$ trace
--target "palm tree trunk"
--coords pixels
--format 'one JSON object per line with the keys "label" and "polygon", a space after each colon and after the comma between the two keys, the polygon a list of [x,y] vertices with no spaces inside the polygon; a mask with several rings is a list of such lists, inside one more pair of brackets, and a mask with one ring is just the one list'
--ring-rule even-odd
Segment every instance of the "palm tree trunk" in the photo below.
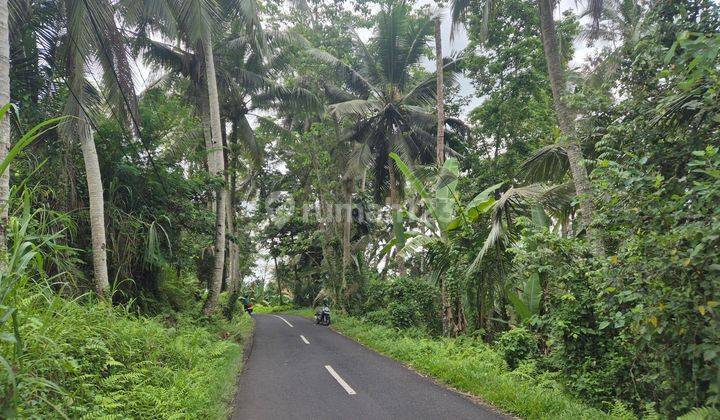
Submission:
{"label": "palm tree trunk", "polygon": [[229,291],[233,292],[240,289],[239,284],[239,247],[235,239],[236,232],[235,219],[235,211],[237,196],[237,180],[238,158],[236,151],[238,140],[237,125],[236,121],[232,121],[232,134],[229,139],[231,144],[228,149],[231,154],[229,161],[229,181],[230,189],[227,209],[227,220],[228,234],[232,236],[234,240],[229,241],[228,246],[229,247],[228,282]]}
{"label": "palm tree trunk", "polygon": [[213,145],[211,124],[210,120],[211,120],[209,108],[210,108],[209,101],[206,89],[203,89],[201,94],[200,103],[201,122],[203,130],[203,136],[207,153],[206,161],[208,172],[212,174],[216,173],[215,163],[213,153]]}
{"label": "palm tree trunk", "polygon": [[[215,176],[222,177],[225,170],[224,165],[224,155],[222,145],[222,136],[219,106],[219,100],[214,63],[211,34],[209,28],[206,28],[202,41],[204,56],[206,75],[211,132],[211,150],[209,150],[209,159],[214,163]],[[217,188],[215,239],[215,259],[212,279],[209,294],[204,306],[203,311],[206,316],[211,314],[215,310],[222,285],[225,254],[226,230],[226,212],[227,190],[226,186]]]}
{"label": "palm tree trunk", "polygon": [[[203,130],[203,138],[205,143],[206,153],[206,159],[207,169],[210,174],[216,174],[216,168],[215,159],[212,151],[213,147],[212,135],[209,108],[210,108],[207,89],[200,88],[199,100],[201,123]],[[208,197],[207,204],[209,211],[214,211],[217,206],[216,200],[217,198],[215,193],[215,195]]]}
{"label": "palm tree trunk", "polygon": [[442,53],[441,30],[441,21],[440,16],[435,18],[435,36],[437,89],[436,97],[437,101],[437,119],[438,117],[437,127],[436,160],[438,167],[442,167],[444,160],[444,138],[445,124],[444,101],[443,58]]}
{"label": "palm tree trunk", "polygon": [[[9,23],[8,0],[0,0],[0,108],[10,102],[10,60]],[[9,168],[0,175],[0,251],[6,250],[6,231],[8,219],[9,177]],[[8,151],[10,147],[10,129],[8,117],[6,116],[0,122],[0,161],[4,160],[7,156]]]}
{"label": "palm tree trunk", "polygon": [[342,270],[343,291],[347,284],[347,269],[350,259],[350,247],[352,223],[352,196],[354,184],[354,180],[351,178],[344,178],[343,183],[344,195],[345,201],[342,207],[343,209],[343,234],[342,243],[343,249]]}
{"label": "palm tree trunk", "polygon": [[[441,30],[441,20],[439,15],[435,19],[435,34],[437,90],[436,95],[437,119],[436,163],[439,169],[444,164],[444,132],[445,126],[443,64]],[[440,280],[443,334],[447,336],[456,329],[454,323],[453,311],[451,306],[444,276],[440,276]]]}
{"label": "palm tree trunk", "polygon": [[236,252],[237,246],[232,239],[235,235],[235,222],[233,205],[234,203],[234,195],[231,190],[228,195],[228,199],[226,203],[226,228],[227,236],[232,237],[228,242],[228,246],[226,266],[226,283],[228,291],[233,292],[235,289],[237,279],[236,276]]}
{"label": "palm tree trunk", "polygon": [[[389,175],[390,201],[392,218],[393,220],[393,225],[395,228],[395,224],[400,222],[399,208],[400,202],[397,182],[394,161],[389,156],[387,163]],[[404,257],[398,252],[396,255],[396,261],[399,276],[403,276],[406,274]]]}
{"label": "palm tree trunk", "polygon": [[582,164],[583,157],[581,148],[574,137],[575,133],[574,122],[575,117],[565,101],[565,77],[553,14],[554,0],[538,0],[541,34],[555,108],[559,127],[563,135],[566,139],[563,148],[567,155],[572,176],[579,202],[581,221],[588,231],[589,236],[598,255],[604,256],[604,247],[601,239],[591,226],[595,210],[592,188],[586,169]]}
{"label": "palm tree trunk", "polygon": [[75,170],[75,166],[71,154],[72,144],[67,136],[63,136],[63,145],[65,149],[61,153],[61,159],[63,167],[62,175],[65,179],[67,194],[65,206],[65,211],[72,212],[78,209],[77,184],[77,178]]}
{"label": "palm tree trunk", "polygon": [[282,305],[282,288],[278,266],[277,259],[275,252],[273,252],[274,270],[274,274],[276,279],[278,291],[279,304]]}
{"label": "palm tree trunk", "polygon": [[85,116],[79,119],[77,126],[79,138],[85,166],[89,203],[89,214],[91,233],[94,275],[97,294],[103,298],[109,285],[108,277],[107,262],[103,188],[98,157],[91,128]]}

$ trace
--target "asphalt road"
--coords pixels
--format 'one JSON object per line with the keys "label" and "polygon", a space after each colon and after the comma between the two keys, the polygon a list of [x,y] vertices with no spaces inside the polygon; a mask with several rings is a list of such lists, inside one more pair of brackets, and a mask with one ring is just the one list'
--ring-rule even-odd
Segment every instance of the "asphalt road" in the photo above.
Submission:
{"label": "asphalt road", "polygon": [[315,325],[311,319],[286,315],[255,315],[256,326],[252,351],[245,367],[234,403],[233,419],[253,420],[270,419],[499,419],[507,418],[476,404],[466,397],[440,386],[408,369],[398,362],[374,352],[326,327]]}

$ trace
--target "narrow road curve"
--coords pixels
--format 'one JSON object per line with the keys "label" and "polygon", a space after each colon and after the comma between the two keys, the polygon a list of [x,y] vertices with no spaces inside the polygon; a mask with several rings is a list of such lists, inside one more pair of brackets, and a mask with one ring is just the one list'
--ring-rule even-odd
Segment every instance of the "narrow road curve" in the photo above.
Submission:
{"label": "narrow road curve", "polygon": [[256,327],[252,351],[240,381],[238,393],[235,398],[232,419],[254,420],[277,419],[505,419],[502,415],[476,404],[466,397],[440,386],[408,369],[398,362],[378,354],[325,327],[315,325],[311,319],[286,315],[255,315]]}

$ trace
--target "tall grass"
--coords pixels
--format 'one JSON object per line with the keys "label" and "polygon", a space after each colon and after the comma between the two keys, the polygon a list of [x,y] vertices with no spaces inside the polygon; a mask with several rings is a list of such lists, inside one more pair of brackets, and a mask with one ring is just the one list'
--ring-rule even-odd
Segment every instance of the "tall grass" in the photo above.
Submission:
{"label": "tall grass", "polygon": [[[11,398],[17,402],[16,407],[5,406],[5,410],[15,410],[18,417],[52,417],[85,418],[116,417],[147,418],[226,418],[231,394],[241,365],[242,343],[252,326],[249,316],[237,317],[232,325],[218,318],[198,321],[185,314],[160,319],[132,315],[127,307],[114,308],[102,302],[65,300],[47,288],[37,288],[20,299],[18,309],[23,340],[23,352],[14,365],[17,386]],[[6,355],[13,350],[4,345],[0,349],[0,353]],[[7,384],[6,376],[0,379],[0,383]]]}
{"label": "tall grass", "polygon": [[460,390],[479,397],[483,400],[507,412],[529,419],[582,419],[633,418],[621,405],[611,415],[589,407],[569,397],[553,379],[551,374],[538,372],[531,363],[521,364],[516,370],[510,370],[501,355],[486,344],[473,338],[428,338],[421,331],[396,329],[367,323],[352,317],[334,317],[335,329],[386,355],[405,362],[418,371],[438,379]]}

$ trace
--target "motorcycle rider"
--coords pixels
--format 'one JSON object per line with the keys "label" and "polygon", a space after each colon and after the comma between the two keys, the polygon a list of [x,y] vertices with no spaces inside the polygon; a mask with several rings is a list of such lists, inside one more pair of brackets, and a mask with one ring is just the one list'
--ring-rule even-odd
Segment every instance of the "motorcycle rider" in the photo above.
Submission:
{"label": "motorcycle rider", "polygon": [[[316,312],[316,317],[317,323],[326,322],[328,323],[324,325],[329,325],[329,301],[328,298],[324,297],[322,302],[322,306],[318,307],[317,311]],[[325,310],[327,310],[327,315],[325,314]]]}
{"label": "motorcycle rider", "polygon": [[242,300],[243,310],[249,314],[251,314],[252,308],[251,310],[252,306],[250,303],[249,299],[247,295],[246,295],[242,297]]}

